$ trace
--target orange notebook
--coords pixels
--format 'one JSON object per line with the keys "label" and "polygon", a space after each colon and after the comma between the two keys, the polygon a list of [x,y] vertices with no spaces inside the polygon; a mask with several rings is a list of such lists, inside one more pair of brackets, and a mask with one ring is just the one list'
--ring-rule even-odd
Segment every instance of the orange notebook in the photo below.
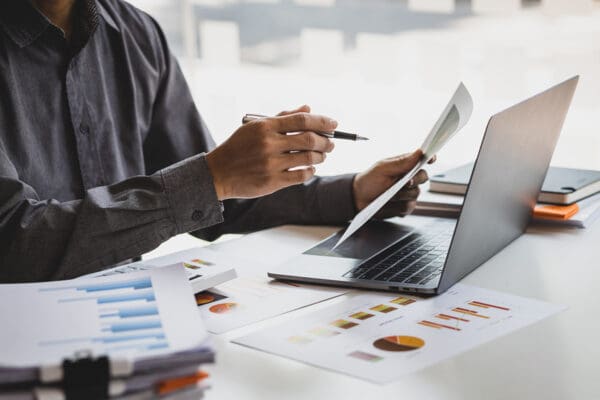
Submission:
{"label": "orange notebook", "polygon": [[579,207],[576,202],[574,204],[562,206],[556,205],[537,205],[534,210],[534,216],[539,218],[543,218],[565,220],[569,219],[579,211]]}

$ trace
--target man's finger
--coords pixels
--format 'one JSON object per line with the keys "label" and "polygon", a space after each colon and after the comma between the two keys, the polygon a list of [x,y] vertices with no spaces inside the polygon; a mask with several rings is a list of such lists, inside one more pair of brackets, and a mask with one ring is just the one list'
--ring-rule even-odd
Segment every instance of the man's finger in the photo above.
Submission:
{"label": "man's finger", "polygon": [[422,169],[421,168],[416,174],[405,187],[406,188],[413,188],[428,181],[428,175],[426,171]]}
{"label": "man's finger", "polygon": [[405,174],[414,168],[420,160],[422,156],[423,152],[419,149],[411,153],[395,157],[389,159],[383,160],[381,165],[386,174],[390,176],[401,176]]}
{"label": "man's finger", "polygon": [[307,151],[330,152],[333,150],[334,146],[333,142],[327,138],[312,132],[302,132],[302,133],[291,135],[283,135],[279,141],[280,145],[279,145],[282,152],[297,151]]}
{"label": "man's finger", "polygon": [[323,162],[326,158],[326,153],[314,151],[299,151],[301,152],[289,153],[285,154],[281,156],[281,169],[282,171],[301,166],[309,166],[319,164]]}
{"label": "man's finger", "polygon": [[292,114],[272,118],[274,119],[275,125],[275,129],[281,133],[308,131],[319,132],[332,132],[337,126],[337,121],[325,116],[311,114],[304,112],[300,112]]}
{"label": "man's finger", "polygon": [[428,164],[432,164],[436,162],[437,158],[437,155],[433,155],[431,159],[428,162]]}
{"label": "man's finger", "polygon": [[391,202],[397,201],[416,200],[420,194],[420,188],[418,187],[406,188],[406,187],[399,191],[398,191],[390,201]]}
{"label": "man's finger", "polygon": [[310,113],[311,109],[309,105],[303,105],[295,109],[287,111],[283,111],[277,114],[277,116],[281,116],[290,115],[292,114],[304,112],[305,113]]}

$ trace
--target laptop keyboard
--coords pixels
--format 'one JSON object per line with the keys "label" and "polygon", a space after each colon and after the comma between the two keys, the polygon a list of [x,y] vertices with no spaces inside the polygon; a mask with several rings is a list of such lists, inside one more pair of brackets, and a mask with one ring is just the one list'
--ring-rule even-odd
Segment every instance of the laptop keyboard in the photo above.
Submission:
{"label": "laptop keyboard", "polygon": [[439,221],[424,228],[422,232],[414,232],[391,246],[385,250],[366,260],[361,264],[345,274],[343,277],[366,280],[385,281],[397,283],[418,284],[425,284],[439,277],[442,271],[454,229],[454,222]]}

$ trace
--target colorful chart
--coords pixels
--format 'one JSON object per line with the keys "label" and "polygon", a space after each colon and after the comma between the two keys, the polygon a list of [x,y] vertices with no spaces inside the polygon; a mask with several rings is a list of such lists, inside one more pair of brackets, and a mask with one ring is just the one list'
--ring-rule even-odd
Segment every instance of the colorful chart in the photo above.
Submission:
{"label": "colorful chart", "polygon": [[365,320],[370,318],[374,316],[374,315],[369,313],[363,312],[362,311],[354,314],[350,315],[351,318],[353,318],[361,320]]}
{"label": "colorful chart", "polygon": [[482,308],[493,308],[505,311],[509,311],[510,309],[506,307],[499,306],[481,302],[477,301],[471,301],[467,304],[474,306]]}
{"label": "colorful chart", "polygon": [[214,301],[215,301],[215,297],[212,294],[208,293],[197,293],[195,296],[196,301],[197,305],[202,305],[210,303]]}
{"label": "colorful chart", "polygon": [[200,269],[200,267],[196,265],[190,264],[185,262],[183,263],[184,267],[185,267],[189,269],[195,270]]}
{"label": "colorful chart", "polygon": [[430,321],[426,320],[421,320],[423,321],[418,322],[418,324],[424,326],[436,329],[447,329],[456,331],[460,331],[461,329],[457,327],[455,327],[448,325]]}
{"label": "colorful chart", "polygon": [[208,291],[205,291],[195,294],[195,297],[197,305],[200,306],[208,304],[217,301],[222,300],[227,298],[227,296],[226,296]]}
{"label": "colorful chart", "polygon": [[309,331],[309,333],[322,337],[330,337],[335,336],[340,334],[340,332],[324,328],[319,327],[313,329]]}
{"label": "colorful chart", "polygon": [[381,338],[373,342],[373,346],[378,349],[385,351],[398,352],[411,351],[419,349],[425,345],[425,341],[420,338],[412,336],[389,336],[387,337]]}
{"label": "colorful chart", "polygon": [[214,265],[214,263],[207,261],[199,259],[192,259],[191,262],[202,265],[206,266],[210,266]]}
{"label": "colorful chart", "polygon": [[480,314],[476,311],[460,307],[456,307],[451,310],[458,313],[460,313],[465,314],[476,317],[485,319],[489,319],[491,317]]}
{"label": "colorful chart", "polygon": [[233,310],[237,307],[239,306],[237,305],[239,304],[231,302],[233,303],[222,303],[216,304],[210,307],[209,310],[210,312],[218,314],[222,314],[227,313]]}
{"label": "colorful chart", "polygon": [[397,309],[397,308],[383,304],[381,304],[370,308],[370,310],[371,310],[383,313],[388,313],[393,311]]}
{"label": "colorful chart", "polygon": [[360,351],[355,351],[349,354],[348,355],[348,356],[362,360],[372,362],[380,361],[383,360],[383,357]]}
{"label": "colorful chart", "polygon": [[416,302],[416,300],[414,299],[402,296],[401,296],[389,301],[392,303],[399,304],[405,306]]}
{"label": "colorful chart", "polygon": [[312,342],[312,339],[308,337],[304,336],[291,336],[293,337],[289,337],[288,340],[290,343],[299,344],[306,344]]}
{"label": "colorful chart", "polygon": [[351,328],[360,325],[357,323],[353,322],[341,319],[340,320],[336,320],[330,324],[339,328],[345,329],[349,329]]}
{"label": "colorful chart", "polygon": [[463,322],[469,322],[469,320],[464,318],[461,318],[456,316],[445,314],[437,314],[436,317],[437,318],[445,320],[451,320]]}

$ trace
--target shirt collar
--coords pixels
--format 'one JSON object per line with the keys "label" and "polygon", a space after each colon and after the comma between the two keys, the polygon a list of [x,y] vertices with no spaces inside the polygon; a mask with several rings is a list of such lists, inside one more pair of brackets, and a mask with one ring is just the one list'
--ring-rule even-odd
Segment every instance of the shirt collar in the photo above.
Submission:
{"label": "shirt collar", "polygon": [[[27,0],[0,0],[0,26],[15,43],[21,48],[28,46],[53,24]],[[86,2],[87,15],[90,15],[90,10],[97,9],[98,13],[107,24],[115,30],[120,31],[119,27],[104,6],[95,0],[79,0]],[[87,21],[94,30],[98,21]],[[88,33],[93,34],[93,31]]]}
{"label": "shirt collar", "polygon": [[112,17],[101,2],[96,2],[97,6],[98,9],[100,14],[104,20],[109,26],[115,30],[120,32],[120,29]]}
{"label": "shirt collar", "polygon": [[43,33],[51,24],[49,20],[32,6],[29,1],[19,0],[5,0],[0,2],[0,24],[9,37],[21,48],[29,45]]}

